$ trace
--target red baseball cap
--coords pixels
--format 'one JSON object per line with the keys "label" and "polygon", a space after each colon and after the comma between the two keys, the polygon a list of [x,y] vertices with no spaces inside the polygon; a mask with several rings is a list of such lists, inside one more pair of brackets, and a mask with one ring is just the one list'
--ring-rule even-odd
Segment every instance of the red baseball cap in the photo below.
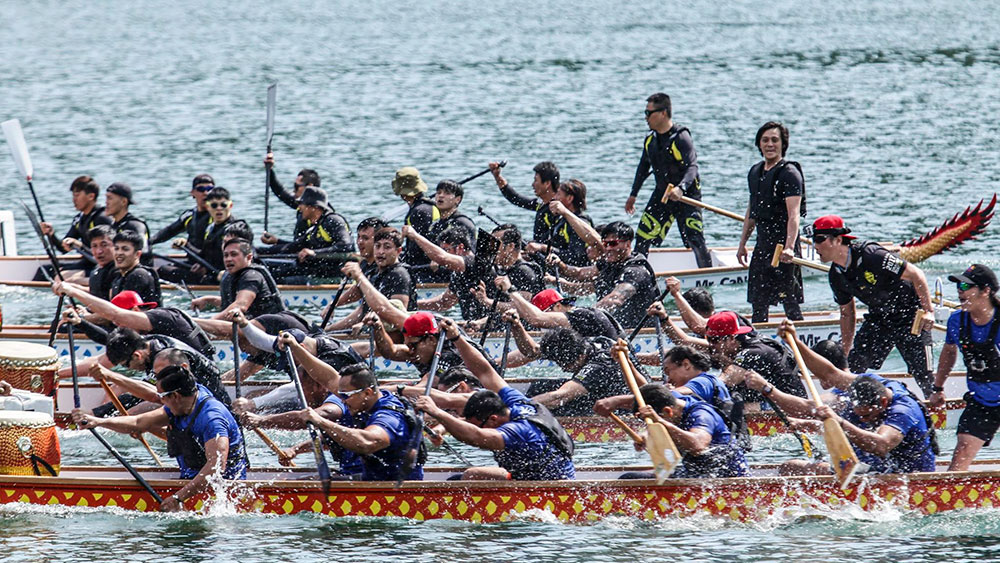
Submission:
{"label": "red baseball cap", "polygon": [[852,229],[845,227],[843,219],[839,216],[835,215],[827,215],[818,218],[813,222],[812,229],[813,235],[819,234],[824,235],[842,236],[846,239],[855,239],[856,237],[848,234]]}
{"label": "red baseball cap", "polygon": [[126,290],[117,294],[111,299],[111,303],[122,309],[130,310],[138,306],[154,308],[157,306],[157,302],[142,302],[140,295],[136,291]]}
{"label": "red baseball cap", "polygon": [[430,334],[438,334],[438,328],[437,323],[433,314],[425,311],[421,311],[410,315],[404,322],[402,330],[405,336],[418,337]]}
{"label": "red baseball cap", "polygon": [[554,305],[558,303],[565,302],[571,303],[576,300],[571,299],[567,299],[560,295],[557,290],[549,288],[541,291],[534,295],[531,300],[531,303],[542,311],[546,311]]}
{"label": "red baseball cap", "polygon": [[753,326],[747,326],[741,323],[738,315],[732,311],[724,311],[712,315],[708,320],[705,334],[709,337],[719,337],[749,333],[753,330]]}

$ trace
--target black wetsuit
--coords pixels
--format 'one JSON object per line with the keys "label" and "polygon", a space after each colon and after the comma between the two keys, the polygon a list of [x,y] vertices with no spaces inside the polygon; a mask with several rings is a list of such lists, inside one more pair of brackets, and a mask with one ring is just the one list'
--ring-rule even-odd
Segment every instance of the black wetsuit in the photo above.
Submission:
{"label": "black wetsuit", "polygon": [[[748,172],[749,197],[749,217],[755,221],[756,238],[748,272],[747,299],[753,310],[753,322],[768,322],[770,305],[782,304],[790,321],[803,319],[799,304],[803,302],[803,287],[800,266],[789,263],[780,263],[776,269],[770,265],[776,245],[785,243],[787,230],[788,216],[785,198],[799,196],[803,198],[800,208],[800,214],[805,217],[804,182],[800,166],[795,162],[782,160],[769,170],[764,170],[764,160],[756,164]],[[796,256],[802,256],[798,239],[793,249]]]}
{"label": "black wetsuit", "polygon": [[[440,235],[453,226],[465,230],[470,242],[470,247],[475,244],[478,234],[477,228],[473,220],[467,216],[456,211],[450,216],[446,218],[442,218],[432,224],[430,232],[427,238],[436,244],[439,244]],[[447,269],[441,268],[425,271],[421,274],[422,283],[447,283],[450,279],[450,273]]]}
{"label": "black wetsuit", "polygon": [[[282,203],[296,211],[296,221],[293,232],[293,240],[298,240],[305,232],[309,227],[309,223],[298,210],[298,201],[294,192],[283,187],[272,167],[267,169],[270,177],[270,186],[272,191]],[[275,245],[285,244],[292,241],[278,239]]]}
{"label": "black wetsuit", "polygon": [[255,293],[255,298],[246,312],[247,318],[252,318],[266,314],[283,312],[285,308],[276,283],[266,267],[256,264],[252,264],[233,275],[225,274],[220,283],[220,293],[223,310],[234,302],[239,291],[248,290]]}
{"label": "black wetsuit", "polygon": [[692,249],[700,268],[711,267],[712,261],[704,239],[702,216],[699,208],[676,201],[660,202],[668,185],[672,184],[682,189],[685,196],[697,200],[701,200],[700,178],[698,172],[697,157],[689,130],[674,124],[668,132],[662,135],[652,130],[645,139],[642,154],[634,179],[630,197],[637,196],[646,178],[653,173],[656,185],[642,215],[636,232],[637,238],[636,251],[647,255],[650,246],[661,244],[672,224],[676,220],[685,246]]}
{"label": "black wetsuit", "polygon": [[558,222],[559,217],[552,213],[547,202],[542,201],[539,197],[528,198],[521,195],[507,184],[501,190],[501,194],[511,203],[518,207],[530,210],[535,211],[535,216],[533,230],[533,241],[544,244],[546,243],[554,226]]}
{"label": "black wetsuit", "polygon": [[155,270],[140,264],[128,271],[124,276],[116,269],[112,275],[110,283],[109,300],[122,291],[131,290],[139,294],[143,302],[155,302],[158,306],[162,305],[162,298],[159,278]]}
{"label": "black wetsuit", "polygon": [[[62,238],[74,238],[80,240],[84,248],[89,250],[90,243],[89,234],[90,229],[99,225],[112,225],[112,219],[104,214],[105,207],[96,206],[88,213],[79,212],[74,216],[67,234]],[[82,258],[74,261],[60,261],[60,267],[64,270],[82,270],[88,274],[92,272],[96,265],[91,259]],[[32,281],[44,281],[55,277],[52,265],[46,265],[39,268]],[[61,245],[62,239],[57,239],[53,233],[47,237],[52,248],[60,252],[66,252]],[[44,269],[48,276],[40,270]]]}
{"label": "black wetsuit", "polygon": [[635,293],[624,302],[618,309],[613,312],[613,316],[626,328],[634,328],[644,318],[647,309],[656,299],[658,295],[655,274],[647,259],[642,254],[634,254],[622,262],[612,263],[602,259],[597,261],[598,276],[594,280],[595,293],[598,299],[602,299],[613,291],[616,286],[623,283],[631,285],[635,289]]}
{"label": "black wetsuit", "polygon": [[[432,201],[421,194],[415,200],[405,218],[404,223],[426,238],[429,237],[433,224],[440,219],[440,213]],[[430,260],[424,252],[415,242],[407,240],[400,260],[413,267],[417,268],[411,272],[416,278],[417,283],[424,283],[430,276],[429,269],[420,267],[429,264]]]}
{"label": "black wetsuit", "polygon": [[[261,260],[269,266],[275,278],[284,281],[293,276],[337,278],[344,261],[344,254],[354,252],[355,248],[348,224],[342,215],[331,210],[323,215],[316,223],[308,222],[306,230],[293,241],[289,243],[277,244],[258,250],[258,254],[262,255]],[[270,254],[296,254],[304,249],[314,250],[315,255],[304,261],[273,262],[266,257]]]}
{"label": "black wetsuit", "polygon": [[[593,263],[587,255],[587,243],[564,221],[559,220],[550,234],[552,252],[558,255],[563,262],[569,265],[579,267],[589,266]],[[578,217],[593,227],[593,220],[585,213],[578,213]]]}
{"label": "black wetsuit", "polygon": [[929,396],[932,383],[931,365],[931,333],[923,330],[917,335],[911,335],[911,326],[921,303],[912,284],[901,279],[907,262],[876,243],[851,239],[846,269],[833,263],[828,278],[837,305],[846,305],[856,298],[870,308],[855,336],[848,360],[852,372],[861,373],[879,369],[893,347],[897,347],[905,362],[908,370],[925,394]]}
{"label": "black wetsuit", "polygon": [[90,294],[105,300],[110,300],[111,283],[118,271],[115,266],[115,263],[112,261],[102,267],[94,270],[91,273],[88,281]]}
{"label": "black wetsuit", "polygon": [[183,212],[180,217],[167,226],[162,229],[150,238],[149,244],[154,245],[168,241],[183,232],[190,243],[195,244],[204,238],[205,231],[211,220],[211,213],[207,210],[200,212],[196,206]]}
{"label": "black wetsuit", "polygon": [[567,318],[572,329],[584,337],[604,337],[616,340],[622,337],[620,326],[614,318],[607,312],[593,307],[575,307],[564,314]]}
{"label": "black wetsuit", "polygon": [[576,381],[586,389],[587,393],[550,410],[556,416],[592,416],[594,404],[600,399],[631,393],[622,375],[620,366],[608,353],[612,340],[603,337],[587,338],[590,344],[585,364],[568,379],[534,382],[525,395],[532,397],[548,392],[556,390],[569,381]]}

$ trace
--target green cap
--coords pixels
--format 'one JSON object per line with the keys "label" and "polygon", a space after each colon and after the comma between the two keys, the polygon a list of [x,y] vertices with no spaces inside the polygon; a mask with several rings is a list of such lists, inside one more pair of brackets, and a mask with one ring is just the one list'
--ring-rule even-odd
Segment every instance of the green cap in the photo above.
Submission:
{"label": "green cap", "polygon": [[420,177],[419,171],[413,167],[405,167],[396,171],[395,176],[392,182],[392,187],[395,194],[399,196],[415,196],[424,193],[428,190],[428,186]]}

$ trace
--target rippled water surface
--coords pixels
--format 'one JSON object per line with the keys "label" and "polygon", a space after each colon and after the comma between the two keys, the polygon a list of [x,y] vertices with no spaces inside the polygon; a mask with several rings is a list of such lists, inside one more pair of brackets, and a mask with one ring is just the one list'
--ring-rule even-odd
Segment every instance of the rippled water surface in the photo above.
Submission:
{"label": "rippled water surface", "polygon": [[[1000,108],[1000,14],[994,2],[753,2],[658,4],[592,2],[424,3],[415,6],[386,2],[209,3],[180,2],[0,2],[0,119],[20,118],[35,165],[35,183],[47,217],[62,230],[73,213],[66,190],[73,176],[93,174],[102,185],[124,180],[138,190],[135,210],[157,230],[189,205],[189,178],[206,171],[235,193],[236,212],[261,231],[263,215],[264,98],[267,83],[279,81],[275,149],[280,177],[289,184],[300,167],[317,168],[335,206],[353,223],[398,205],[388,184],[396,167],[416,164],[430,184],[479,171],[491,159],[509,159],[505,177],[527,194],[535,162],[549,159],[588,185],[591,214],[597,224],[621,218],[644,131],[644,97],[661,89],[673,96],[675,120],[691,128],[698,150],[706,202],[742,212],[747,202],[745,172],[758,157],[751,140],[759,124],[779,118],[792,129],[789,157],[803,162],[811,216],[839,212],[862,237],[902,242],[998,190],[1000,142],[994,125]],[[966,561],[996,559],[997,513],[983,510],[924,517],[889,509],[870,514],[798,515],[750,526],[697,518],[646,523],[620,518],[582,526],[557,524],[542,514],[505,524],[244,516],[142,516],[115,512],[8,506],[0,508],[0,544],[8,561],[147,560],[491,560],[630,561],[637,560]],[[996,266],[996,227],[977,240],[924,264],[932,279],[978,260]],[[528,228],[533,215],[506,205],[488,176],[468,185],[464,207],[471,215],[480,204],[495,217]],[[0,291],[8,322],[41,322],[54,306],[30,291]],[[5,153],[0,159],[0,209],[31,198]],[[579,463],[642,463],[626,445],[582,445]],[[65,433],[64,460],[109,463],[88,434]],[[739,234],[735,222],[709,215],[705,224],[710,245],[735,245]],[[759,446],[753,458],[774,461],[795,455],[794,441],[778,439]],[[830,307],[830,291],[816,279],[806,286],[810,308]],[[271,200],[272,231],[290,233],[292,211]],[[21,212],[17,211],[21,252],[41,250]],[[740,308],[742,288],[717,293],[718,302]],[[123,438],[116,442],[133,460],[145,458]],[[258,443],[257,463],[274,463]]]}

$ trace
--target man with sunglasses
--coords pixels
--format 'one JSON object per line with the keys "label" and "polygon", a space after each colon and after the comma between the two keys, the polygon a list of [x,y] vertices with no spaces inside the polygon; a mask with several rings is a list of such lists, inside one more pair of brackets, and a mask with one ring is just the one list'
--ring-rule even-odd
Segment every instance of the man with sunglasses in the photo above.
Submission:
{"label": "man with sunglasses", "polygon": [[[748,173],[750,197],[744,220],[737,256],[740,263],[746,266],[746,243],[755,229],[757,234],[748,274],[747,297],[752,307],[752,322],[768,322],[770,305],[782,304],[787,317],[792,320],[803,320],[800,305],[803,301],[802,281],[800,267],[792,262],[792,257],[801,256],[799,241],[799,219],[805,216],[805,190],[801,167],[797,162],[785,160],[789,135],[788,130],[783,124],[771,121],[758,128],[755,143],[764,159],[753,166]],[[778,244],[784,245],[780,265],[776,268],[771,266],[772,257]]]}
{"label": "man with sunglasses", "polygon": [[156,373],[155,401],[164,405],[153,411],[141,414],[102,418],[88,415],[76,408],[72,413],[73,419],[82,428],[104,427],[119,433],[134,434],[149,432],[161,434],[166,430],[168,451],[175,458],[180,469],[180,478],[191,480],[174,494],[164,499],[160,511],[170,512],[183,510],[185,501],[211,488],[214,479],[244,480],[249,464],[240,427],[228,409],[213,397],[209,390],[197,383],[190,371],[181,366],[171,365]]}
{"label": "man with sunglasses", "polygon": [[210,219],[199,238],[177,239],[174,246],[186,246],[214,267],[219,273],[213,274],[199,264],[194,264],[186,270],[174,265],[164,266],[159,269],[162,278],[164,273],[173,277],[169,281],[211,285],[219,283],[224,267],[222,248],[226,228],[231,225],[241,224],[248,228],[245,221],[236,218],[233,214],[233,203],[230,191],[220,186],[215,186],[204,196],[204,204],[208,210]]}
{"label": "man with sunglasses", "polygon": [[1000,426],[1000,314],[1000,299],[997,294],[1000,289],[996,275],[988,266],[974,263],[961,274],[948,276],[949,281],[956,282],[961,308],[949,316],[945,344],[940,355],[932,393],[928,399],[931,406],[937,408],[945,406],[944,386],[960,352],[966,368],[968,392],[964,396],[966,407],[961,416],[957,431],[958,442],[954,451],[949,471],[966,471],[982,447],[989,445]]}
{"label": "man with sunglasses", "polygon": [[664,93],[656,93],[647,98],[645,113],[647,125],[651,131],[645,139],[642,154],[625,208],[630,215],[634,213],[636,198],[646,178],[652,173],[655,177],[655,187],[640,220],[637,232],[639,239],[636,250],[645,255],[653,244],[660,245],[673,222],[677,221],[684,245],[693,251],[699,268],[712,267],[712,260],[704,239],[702,216],[699,208],[680,202],[680,197],[685,196],[697,200],[701,199],[700,178],[698,172],[697,157],[689,129],[673,123],[670,97]]}
{"label": "man with sunglasses", "polygon": [[567,278],[591,284],[598,300],[596,307],[609,311],[624,328],[634,328],[643,319],[647,308],[658,296],[654,271],[645,256],[637,252],[632,252],[632,244],[635,234],[631,227],[619,220],[605,225],[601,230],[601,240],[605,253],[593,266],[577,267],[567,265],[558,257],[552,256],[549,260]]}
{"label": "man with sunglasses", "polygon": [[[829,392],[821,395],[824,406],[816,407],[812,399],[790,395],[778,389],[758,373],[752,371],[745,374],[746,385],[767,397],[793,417],[810,418],[819,421],[832,418],[838,422],[851,442],[860,461],[868,465],[871,473],[935,472],[936,438],[930,417],[917,398],[904,384],[869,373],[857,374],[836,367],[799,339],[792,322],[784,321],[779,332],[782,336],[791,334],[807,368]],[[789,460],[778,470],[784,475],[832,474],[829,463],[809,460]],[[822,432],[822,424],[814,423],[809,432]]]}
{"label": "man with sunglasses", "polygon": [[150,245],[162,243],[182,233],[186,235],[176,240],[173,246],[182,246],[185,241],[201,241],[211,218],[206,205],[206,196],[215,186],[214,180],[210,174],[199,174],[193,179],[190,194],[195,202],[195,206],[183,212],[176,220],[157,232],[150,240]]}
{"label": "man with sunglasses", "polygon": [[[810,230],[816,251],[822,261],[832,263],[828,278],[835,301],[840,307],[841,340],[852,372],[858,373],[880,368],[893,347],[898,349],[912,375],[926,397],[931,394],[931,328],[935,319],[928,285],[923,272],[877,243],[857,240],[838,215],[827,215],[814,220]],[[870,308],[861,326],[855,335],[856,314],[855,298]],[[917,315],[921,317],[918,335],[910,333]]]}

